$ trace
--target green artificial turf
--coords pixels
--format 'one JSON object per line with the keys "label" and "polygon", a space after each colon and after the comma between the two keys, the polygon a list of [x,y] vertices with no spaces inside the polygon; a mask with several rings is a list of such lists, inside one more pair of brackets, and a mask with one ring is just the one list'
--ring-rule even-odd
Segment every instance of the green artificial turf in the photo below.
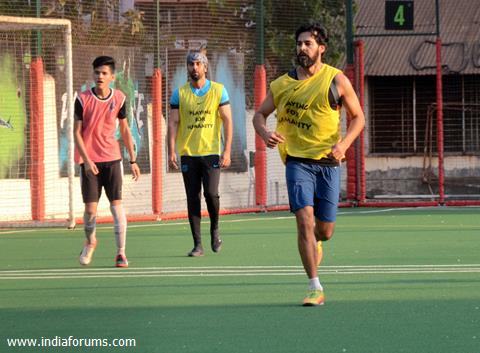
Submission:
{"label": "green artificial turf", "polygon": [[[82,246],[83,230],[42,229],[18,231],[0,230],[0,352],[114,352],[175,353],[179,352],[264,353],[356,352],[361,353],[397,352],[418,353],[480,353],[480,208],[429,208],[401,210],[369,209],[340,209],[335,237],[324,245],[324,261],[320,270],[320,279],[325,288],[326,304],[321,307],[300,307],[307,285],[296,247],[295,220],[290,213],[251,214],[221,217],[221,230],[225,246],[218,255],[209,250],[208,222],[204,223],[206,255],[200,258],[185,257],[192,245],[186,220],[145,224],[130,223],[128,231],[127,250],[130,269],[113,268],[115,245],[110,225],[100,225],[98,229],[99,244],[91,267],[83,268],[78,265],[78,255]],[[137,346],[128,348],[98,347],[8,347],[6,338],[70,338],[134,338]]]}

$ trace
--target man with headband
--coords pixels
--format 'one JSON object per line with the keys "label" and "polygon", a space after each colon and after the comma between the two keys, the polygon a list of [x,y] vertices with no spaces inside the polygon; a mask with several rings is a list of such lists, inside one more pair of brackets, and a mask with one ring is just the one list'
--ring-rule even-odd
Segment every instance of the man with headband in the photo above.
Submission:
{"label": "man with headband", "polygon": [[[230,166],[231,147],[233,131],[231,111],[228,93],[223,85],[206,78],[208,67],[208,60],[203,51],[192,51],[187,56],[187,67],[189,82],[173,91],[170,102],[171,111],[168,122],[168,159],[170,168],[177,169],[181,168],[187,197],[188,215],[194,246],[188,255],[192,257],[203,256],[204,252],[201,239],[201,190],[203,185],[204,195],[210,219],[210,225],[211,247],[214,252],[220,252],[222,241],[219,235],[219,194],[218,190],[220,175],[220,168],[226,168]],[[223,126],[224,142],[222,147],[222,124]],[[180,156],[180,164],[177,158],[177,151]]]}
{"label": "man with headband", "polygon": [[[254,115],[253,124],[256,131],[270,148],[278,147],[282,159],[286,166],[286,177],[290,208],[296,217],[298,247],[303,266],[309,279],[309,287],[302,305],[309,306],[322,305],[324,301],[323,289],[318,277],[317,267],[322,260],[322,242],[330,239],[333,234],[340,191],[340,163],[344,158],[346,151],[364,127],[365,119],[357,97],[347,77],[339,70],[322,62],[322,55],[327,47],[328,37],[325,28],[318,24],[307,24],[298,28],[295,35],[298,66],[272,82],[267,97]],[[351,119],[346,135],[341,138],[340,119],[340,110],[343,105]],[[268,131],[265,120],[276,108],[277,126],[276,131]]]}

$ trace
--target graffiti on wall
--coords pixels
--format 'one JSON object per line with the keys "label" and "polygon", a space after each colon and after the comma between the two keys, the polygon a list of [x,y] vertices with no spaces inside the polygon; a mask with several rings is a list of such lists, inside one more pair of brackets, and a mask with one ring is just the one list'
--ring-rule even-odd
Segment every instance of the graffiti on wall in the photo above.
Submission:
{"label": "graffiti on wall", "polygon": [[229,65],[228,57],[221,55],[217,60],[215,72],[215,79],[219,82],[223,83],[229,95],[232,112],[233,125],[234,127],[233,133],[232,156],[232,160],[235,159],[239,162],[242,161],[242,166],[245,167],[244,160],[245,156],[244,152],[247,148],[246,144],[246,123],[245,114],[246,110],[244,80],[243,75],[240,80],[235,78],[235,75],[231,65]]}
{"label": "graffiti on wall", "polygon": [[10,55],[6,53],[0,56],[0,179],[7,178],[25,178],[25,169],[24,160],[25,138],[24,133],[26,117],[23,93],[23,82],[19,82],[16,71],[16,64]]}
{"label": "graffiti on wall", "polygon": [[[148,145],[146,142],[146,126],[142,120],[142,118],[145,114],[144,104],[144,94],[139,92],[138,85],[138,81],[133,81],[125,71],[119,71],[116,75],[115,85],[117,89],[121,90],[126,96],[127,119],[131,132],[134,143],[135,150],[138,157]],[[124,159],[129,159],[128,151],[124,148],[123,155]],[[117,139],[120,139],[120,133],[117,129]],[[145,167],[139,162],[141,168],[145,171]]]}
{"label": "graffiti on wall", "polygon": [[[59,156],[60,176],[67,176],[68,146],[68,142],[67,135],[68,137],[67,124],[67,119],[68,115],[67,106],[67,93],[64,93],[61,98],[62,102],[61,115],[59,127]],[[74,93],[73,102],[77,96],[77,92]]]}

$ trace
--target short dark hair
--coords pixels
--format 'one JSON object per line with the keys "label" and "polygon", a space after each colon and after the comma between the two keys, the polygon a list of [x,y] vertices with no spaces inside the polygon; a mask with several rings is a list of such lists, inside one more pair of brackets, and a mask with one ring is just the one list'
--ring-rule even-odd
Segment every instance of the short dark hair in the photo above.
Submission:
{"label": "short dark hair", "polygon": [[92,63],[93,69],[95,69],[101,66],[109,66],[112,72],[115,72],[115,61],[112,57],[108,56],[100,56],[96,58],[95,59]]}
{"label": "short dark hair", "polygon": [[296,31],[295,34],[295,40],[297,41],[301,33],[306,32],[310,32],[315,39],[317,43],[317,44],[326,46],[328,42],[328,34],[326,29],[319,23],[315,22],[315,23],[301,25]]}

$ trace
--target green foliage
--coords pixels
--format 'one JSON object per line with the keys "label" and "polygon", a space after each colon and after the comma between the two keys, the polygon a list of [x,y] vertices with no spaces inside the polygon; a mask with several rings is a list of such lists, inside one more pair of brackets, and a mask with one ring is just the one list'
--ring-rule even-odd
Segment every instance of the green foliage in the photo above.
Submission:
{"label": "green foliage", "polygon": [[254,31],[254,6],[250,4],[253,0],[207,0],[207,7],[209,15],[209,25],[206,30],[208,35],[208,49],[215,50],[233,50],[245,53],[252,50],[252,31]]}
{"label": "green foliage", "polygon": [[[76,43],[95,43],[99,45],[127,45],[133,42],[141,44],[145,42],[145,31],[143,21],[143,12],[132,9],[124,13],[120,13],[120,0],[41,0],[41,17],[46,17],[65,18],[71,20],[76,39]],[[2,0],[0,3],[0,15],[9,15],[36,16],[36,0],[27,1],[23,0]]]}
{"label": "green foliage", "polygon": [[36,0],[33,0],[29,2],[24,0],[0,0],[0,15],[13,16],[17,16],[20,14],[26,16],[35,17],[36,9]]}
{"label": "green foliage", "polygon": [[322,60],[332,65],[338,65],[343,55],[345,48],[345,21],[346,23],[344,0],[318,0],[310,1],[284,0],[280,2],[273,0],[265,0],[264,4],[265,8],[265,24],[266,58],[267,62],[273,66],[277,66],[282,71],[288,70],[293,65],[295,56],[295,30],[301,25],[305,23],[319,22],[326,28],[329,34],[329,43],[328,48]]}
{"label": "green foliage", "polygon": [[[269,75],[275,76],[289,70],[295,63],[295,30],[302,24],[314,22],[319,22],[325,26],[329,34],[329,43],[328,48],[323,58],[324,62],[334,65],[340,65],[345,49],[345,28],[346,24],[344,0],[313,0],[309,1],[303,0],[264,0],[264,34],[265,61]],[[256,0],[208,0],[207,5],[211,18],[211,28],[215,29],[209,35],[209,48],[226,49],[235,48],[238,52],[250,53],[255,52],[257,48],[255,29],[256,25]],[[243,28],[242,33],[237,31],[228,36],[229,40],[225,40],[225,33],[219,28]],[[232,16],[224,16],[227,7]],[[252,55],[252,60],[256,57]]]}

